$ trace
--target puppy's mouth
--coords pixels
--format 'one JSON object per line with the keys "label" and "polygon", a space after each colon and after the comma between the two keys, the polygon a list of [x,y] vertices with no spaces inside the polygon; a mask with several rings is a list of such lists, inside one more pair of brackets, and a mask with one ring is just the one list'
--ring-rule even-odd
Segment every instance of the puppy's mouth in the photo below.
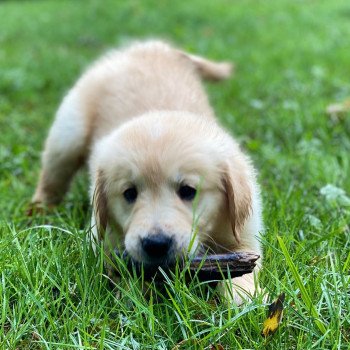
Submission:
{"label": "puppy's mouth", "polygon": [[[184,256],[178,260],[172,261],[169,265],[166,261],[163,265],[159,264],[135,261],[126,250],[121,254],[117,249],[114,252],[117,258],[125,263],[128,271],[133,273],[137,276],[142,277],[146,281],[163,282],[166,276],[159,270],[162,269],[169,277],[168,272],[174,271],[174,268],[179,267],[185,272],[185,277],[197,276],[199,280],[206,281],[211,283],[228,278],[239,277],[247,273],[251,273],[256,265],[256,261],[259,259],[259,255],[253,253],[243,252],[234,252],[223,254],[198,255],[198,256],[185,258]],[[115,273],[120,276],[123,274],[116,270]],[[186,259],[190,263],[186,265]]]}
{"label": "puppy's mouth", "polygon": [[[185,257],[179,256],[175,256],[175,254],[171,254],[168,256],[162,258],[149,260],[150,259],[145,259],[144,261],[140,261],[133,258],[129,252],[125,250],[121,253],[117,248],[114,251],[116,258],[122,260],[126,265],[128,271],[132,272],[138,276],[142,276],[146,280],[160,280],[164,278],[160,272],[160,270],[167,272],[174,269],[177,263],[183,263]],[[118,274],[118,270],[114,272]]]}

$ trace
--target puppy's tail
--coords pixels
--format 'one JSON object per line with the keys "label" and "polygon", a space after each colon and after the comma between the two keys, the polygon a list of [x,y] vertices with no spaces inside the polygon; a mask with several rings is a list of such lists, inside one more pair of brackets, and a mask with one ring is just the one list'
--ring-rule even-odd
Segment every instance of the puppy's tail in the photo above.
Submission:
{"label": "puppy's tail", "polygon": [[231,76],[234,70],[234,66],[233,63],[227,62],[215,62],[202,57],[196,55],[192,55],[181,51],[181,54],[188,58],[194,65],[196,69],[202,78],[206,80],[213,81],[219,81],[227,79]]}

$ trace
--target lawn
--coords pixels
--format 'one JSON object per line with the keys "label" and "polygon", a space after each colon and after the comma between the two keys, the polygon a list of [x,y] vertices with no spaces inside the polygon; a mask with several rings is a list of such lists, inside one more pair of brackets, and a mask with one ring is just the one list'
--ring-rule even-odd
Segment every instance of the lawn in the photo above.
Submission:
{"label": "lawn", "polygon": [[[350,349],[350,112],[331,118],[325,111],[328,104],[350,98],[350,4],[349,0],[317,1],[250,0],[134,1],[100,0],[22,1],[0,2],[0,317],[0,349],[221,349],[284,349]],[[164,37],[189,51],[216,59],[232,60],[236,65],[235,78],[222,84],[207,86],[212,103],[221,121],[240,141],[245,150],[251,155],[258,170],[264,203],[265,232],[262,239],[264,250],[264,267],[260,275],[261,283],[271,300],[285,292],[285,309],[283,321],[276,333],[266,339],[260,335],[268,304],[261,296],[240,307],[219,303],[197,283],[185,284],[181,278],[169,281],[161,293],[151,285],[148,298],[144,296],[134,277],[112,289],[103,273],[103,257],[95,258],[85,237],[89,227],[88,179],[84,172],[78,176],[64,202],[52,212],[28,218],[25,213],[38,177],[41,149],[56,108],[64,94],[88,63],[111,47],[122,44],[132,38]]]}

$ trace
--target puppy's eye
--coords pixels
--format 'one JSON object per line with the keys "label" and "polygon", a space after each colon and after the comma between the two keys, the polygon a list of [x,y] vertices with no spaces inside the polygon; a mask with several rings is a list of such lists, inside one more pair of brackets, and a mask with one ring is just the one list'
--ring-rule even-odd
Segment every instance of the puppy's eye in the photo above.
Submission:
{"label": "puppy's eye", "polygon": [[195,198],[197,192],[196,189],[188,185],[181,185],[179,189],[177,193],[178,193],[178,195],[182,200],[191,201]]}
{"label": "puppy's eye", "polygon": [[126,201],[130,204],[134,203],[136,201],[138,193],[136,187],[131,187],[127,189],[123,192],[123,195]]}

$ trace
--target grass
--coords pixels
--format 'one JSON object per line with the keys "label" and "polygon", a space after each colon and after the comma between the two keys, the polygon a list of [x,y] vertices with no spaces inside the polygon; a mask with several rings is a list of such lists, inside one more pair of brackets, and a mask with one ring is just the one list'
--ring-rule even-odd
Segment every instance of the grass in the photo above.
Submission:
{"label": "grass", "polygon": [[[350,97],[350,5],[347,0],[321,1],[246,0],[238,2],[201,0],[185,1],[56,1],[1,1],[0,6],[0,260],[0,349],[173,349],[214,349],[213,344],[220,344],[226,349],[349,349],[350,345],[350,209],[346,201],[323,195],[319,191],[329,183],[350,192],[350,115],[346,114],[338,120],[332,120],[325,113],[326,105]],[[55,110],[62,96],[89,62],[107,49],[131,38],[166,37],[190,51],[213,58],[232,60],[238,65],[235,79],[208,87],[212,102],[222,123],[235,134],[252,157],[260,173],[266,228],[262,241],[264,249],[264,267],[260,277],[263,286],[272,300],[281,292],[286,292],[285,315],[279,330],[266,340],[260,335],[267,307],[261,297],[241,307],[228,307],[215,301],[198,283],[184,284],[180,278],[168,283],[162,292],[151,286],[146,298],[133,277],[116,287],[121,291],[120,299],[110,288],[102,268],[103,257],[94,258],[86,238],[90,212],[87,194],[87,176],[81,173],[63,204],[52,213],[30,219],[24,215],[38,176],[40,151]]]}

